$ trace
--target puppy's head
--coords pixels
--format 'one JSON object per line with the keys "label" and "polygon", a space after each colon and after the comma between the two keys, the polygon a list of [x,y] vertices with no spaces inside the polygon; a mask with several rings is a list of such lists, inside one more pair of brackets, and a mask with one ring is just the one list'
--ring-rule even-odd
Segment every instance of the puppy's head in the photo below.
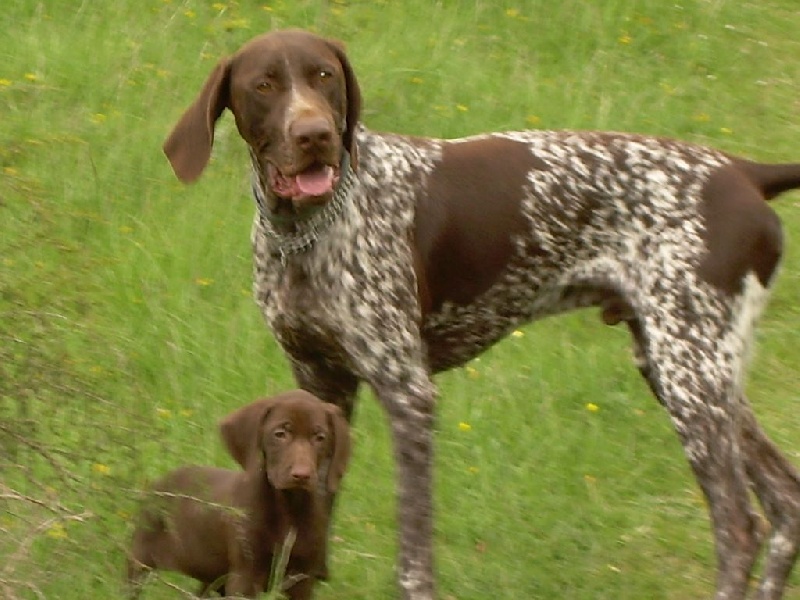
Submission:
{"label": "puppy's head", "polygon": [[296,489],[313,490],[323,484],[331,493],[337,490],[350,456],[350,435],[347,423],[338,407],[324,402],[305,391],[297,390],[256,401],[228,415],[220,422],[220,431],[227,448],[236,461],[248,472],[265,471],[270,484],[277,489]]}

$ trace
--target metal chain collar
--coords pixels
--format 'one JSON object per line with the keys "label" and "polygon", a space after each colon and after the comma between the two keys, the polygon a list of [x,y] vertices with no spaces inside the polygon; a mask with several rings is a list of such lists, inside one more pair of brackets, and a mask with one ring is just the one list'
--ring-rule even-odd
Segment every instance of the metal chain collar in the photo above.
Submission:
{"label": "metal chain collar", "polygon": [[282,264],[285,265],[289,256],[307,251],[339,216],[349,196],[355,182],[355,173],[351,167],[349,154],[344,152],[340,171],[341,175],[332,199],[321,209],[308,219],[296,221],[296,233],[286,234],[278,232],[272,224],[270,215],[263,192],[255,160],[253,161],[252,190],[258,210],[260,223],[266,235],[276,241]]}

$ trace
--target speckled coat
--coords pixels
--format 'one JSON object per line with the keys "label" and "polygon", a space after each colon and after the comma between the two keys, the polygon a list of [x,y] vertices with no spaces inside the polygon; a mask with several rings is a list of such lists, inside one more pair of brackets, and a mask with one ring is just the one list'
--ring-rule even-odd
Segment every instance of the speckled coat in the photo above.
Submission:
{"label": "speckled coat", "polygon": [[[779,219],[764,201],[800,185],[800,165],[763,165],[679,141],[628,134],[557,131],[497,133],[456,140],[425,139],[371,132],[358,124],[361,98],[356,79],[341,44],[301,31],[282,31],[258,37],[219,64],[166,143],[165,150],[179,178],[190,182],[202,173],[211,150],[214,120],[228,107],[252,155],[254,191],[259,207],[253,229],[256,299],[272,331],[288,355],[299,385],[350,413],[360,380],[369,384],[390,418],[397,471],[400,538],[399,581],[404,599],[430,600],[434,593],[432,543],[432,424],[436,397],[432,374],[467,362],[522,323],[578,307],[598,306],[607,324],[625,323],[632,335],[637,366],[671,418],[709,505],[717,552],[717,600],[743,600],[763,536],[748,493],[752,488],[771,524],[758,599],[780,599],[800,546],[800,480],[796,471],[761,431],[743,394],[742,383],[754,323],[765,302],[783,251]],[[282,197],[276,190],[297,190],[312,178],[318,191],[324,179],[338,184],[319,196]]]}

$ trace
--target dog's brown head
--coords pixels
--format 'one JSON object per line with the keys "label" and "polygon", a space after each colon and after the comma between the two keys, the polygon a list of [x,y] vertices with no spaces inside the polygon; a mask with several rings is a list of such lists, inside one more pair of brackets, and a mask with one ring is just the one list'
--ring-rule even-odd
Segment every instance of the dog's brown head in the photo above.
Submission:
{"label": "dog's brown head", "polygon": [[[296,390],[254,402],[228,415],[220,423],[221,434],[231,455],[246,471],[255,472],[265,470],[270,483],[277,489],[299,489],[312,490],[322,483],[331,493],[337,490],[350,457],[350,437],[348,424],[339,408],[301,390]],[[325,481],[321,482],[318,473],[328,470]]]}
{"label": "dog's brown head", "polygon": [[298,30],[274,31],[253,39],[231,56],[220,61],[210,75],[196,99],[182,116],[164,144],[164,150],[178,178],[189,183],[199,177],[209,160],[213,143],[215,123],[226,107],[233,113],[239,133],[250,147],[264,193],[274,205],[281,199],[290,201],[297,207],[324,203],[332,197],[333,189],[339,178],[345,151],[354,154],[354,130],[359,118],[361,102],[360,90],[341,43]]}

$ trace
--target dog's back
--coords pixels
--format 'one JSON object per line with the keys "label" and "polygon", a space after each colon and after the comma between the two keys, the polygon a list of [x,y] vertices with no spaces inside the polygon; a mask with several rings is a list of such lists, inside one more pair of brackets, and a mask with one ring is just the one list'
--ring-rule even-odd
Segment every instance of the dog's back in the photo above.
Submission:
{"label": "dog's back", "polygon": [[196,466],[185,466],[171,472],[153,484],[139,516],[133,536],[128,566],[129,583],[137,585],[149,569],[179,571],[202,582],[205,588],[227,574],[230,569],[227,531],[234,526],[242,511],[234,505],[234,488],[244,473],[219,468]]}

